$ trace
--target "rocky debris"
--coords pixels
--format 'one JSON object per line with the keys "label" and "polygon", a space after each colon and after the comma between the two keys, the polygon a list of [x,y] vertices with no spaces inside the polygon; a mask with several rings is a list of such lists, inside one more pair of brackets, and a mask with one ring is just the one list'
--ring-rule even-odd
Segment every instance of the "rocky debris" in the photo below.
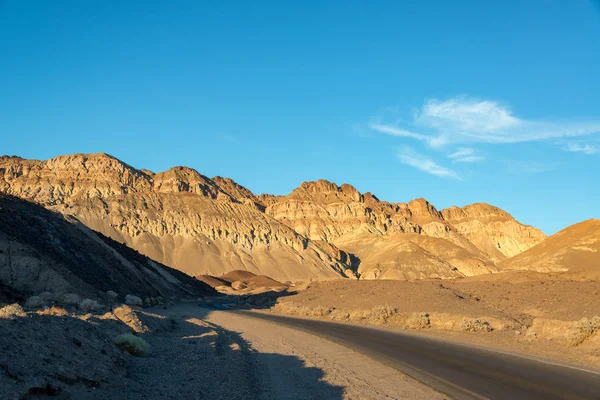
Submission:
{"label": "rocky debris", "polygon": [[90,323],[71,316],[38,315],[34,313],[12,319],[0,318],[0,331],[2,335],[0,342],[0,398],[5,399],[74,398],[89,398],[92,392],[101,397],[102,391],[122,382],[125,376],[127,362],[122,351],[112,344],[111,336],[126,332],[125,328],[100,322]]}

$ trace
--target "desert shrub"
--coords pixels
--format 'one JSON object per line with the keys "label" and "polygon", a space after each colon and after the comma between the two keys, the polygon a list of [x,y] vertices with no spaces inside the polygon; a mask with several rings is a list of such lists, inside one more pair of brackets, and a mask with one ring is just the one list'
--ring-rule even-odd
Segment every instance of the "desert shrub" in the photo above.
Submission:
{"label": "desert shrub", "polygon": [[488,321],[481,321],[480,319],[476,319],[464,318],[460,323],[460,329],[471,332],[491,332],[493,329]]}
{"label": "desert shrub", "polygon": [[585,317],[578,321],[574,322],[566,334],[566,338],[571,346],[576,346],[582,343],[592,336],[597,332],[600,331],[600,317],[596,316],[590,319]]}
{"label": "desert shrub", "polygon": [[39,308],[43,307],[44,303],[41,297],[39,296],[30,296],[26,301],[25,306],[31,308]]}
{"label": "desert shrub", "polygon": [[141,298],[137,296],[129,294],[125,296],[125,304],[131,306],[142,306],[143,304],[143,302]]}
{"label": "desert shrub", "polygon": [[142,357],[151,354],[151,347],[146,341],[139,337],[131,334],[121,334],[115,338],[114,343],[120,348],[124,351],[134,356]]}
{"label": "desert shrub", "polygon": [[98,311],[102,307],[97,301],[90,299],[87,298],[82,300],[79,304],[79,309],[85,312],[91,312]]}
{"label": "desert shrub", "polygon": [[430,319],[430,315],[426,313],[412,313],[406,320],[406,324],[408,328],[415,329],[421,329],[428,328],[431,323]]}
{"label": "desert shrub", "polygon": [[74,306],[78,305],[81,301],[81,299],[79,295],[75,293],[67,293],[63,295],[62,299],[62,303],[66,305],[70,305]]}
{"label": "desert shrub", "polygon": [[53,293],[49,292],[43,292],[39,294],[39,296],[44,304],[50,304],[54,302],[55,300],[55,296]]}
{"label": "desert shrub", "polygon": [[307,308],[307,310],[306,314],[312,316],[317,317],[321,317],[328,316],[334,309],[329,307],[319,306],[312,308]]}
{"label": "desert shrub", "polygon": [[26,315],[23,309],[18,303],[13,303],[15,304],[8,305],[4,307],[0,308],[0,318],[12,318],[16,316],[22,316]]}
{"label": "desert shrub", "polygon": [[112,302],[116,301],[118,298],[118,294],[114,291],[110,290],[106,292],[107,298]]}
{"label": "desert shrub", "polygon": [[388,319],[397,314],[398,313],[398,309],[392,306],[388,305],[383,305],[381,306],[377,306],[371,309],[367,315],[367,319],[372,323],[376,323],[383,324],[387,323]]}
{"label": "desert shrub", "polygon": [[342,310],[333,310],[329,316],[332,320],[339,321],[348,321],[350,318],[350,313],[347,312]]}

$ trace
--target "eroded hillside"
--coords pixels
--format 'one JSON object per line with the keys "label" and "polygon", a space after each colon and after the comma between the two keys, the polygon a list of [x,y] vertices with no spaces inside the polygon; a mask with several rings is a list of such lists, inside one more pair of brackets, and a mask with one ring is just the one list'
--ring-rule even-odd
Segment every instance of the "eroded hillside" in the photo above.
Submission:
{"label": "eroded hillside", "polygon": [[246,270],[282,281],[351,277],[400,279],[447,278],[495,272],[495,261],[528,248],[543,238],[541,232],[521,224],[501,210],[486,205],[489,209],[478,207],[475,214],[469,207],[440,211],[423,198],[404,203],[386,203],[370,193],[363,194],[347,183],[341,186],[327,181],[305,182],[287,196],[257,195],[228,178],[209,178],[190,168],[176,167],[160,173],[135,168],[111,156],[101,153],[88,155],[80,154],[57,157],[46,161],[28,160],[16,157],[0,157],[0,191],[28,200],[77,219],[89,227],[140,252],[157,261],[193,275],[205,274],[218,275],[234,270]]}

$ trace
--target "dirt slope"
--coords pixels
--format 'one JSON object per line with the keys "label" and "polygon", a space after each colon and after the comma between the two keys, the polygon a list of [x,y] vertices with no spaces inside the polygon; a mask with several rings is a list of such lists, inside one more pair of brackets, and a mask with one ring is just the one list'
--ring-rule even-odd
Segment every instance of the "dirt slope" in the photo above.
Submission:
{"label": "dirt slope", "polygon": [[590,277],[600,277],[600,220],[592,219],[573,225],[549,237],[539,244],[516,256],[503,262],[498,266],[502,270],[526,270],[542,272],[568,271],[572,273],[584,274]]}
{"label": "dirt slope", "polygon": [[447,240],[423,235],[404,233],[389,234],[382,236],[369,233],[349,238],[345,237],[339,239],[334,243],[339,247],[345,249],[356,257],[358,266],[358,273],[362,279],[394,279],[409,280],[435,278],[445,279],[491,273],[496,271],[495,266],[486,257],[478,257],[465,249]]}

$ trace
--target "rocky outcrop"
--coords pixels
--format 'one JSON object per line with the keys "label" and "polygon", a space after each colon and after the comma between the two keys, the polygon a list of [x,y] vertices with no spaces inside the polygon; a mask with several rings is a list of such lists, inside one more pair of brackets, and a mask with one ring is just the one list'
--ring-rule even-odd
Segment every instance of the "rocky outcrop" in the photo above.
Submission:
{"label": "rocky outcrop", "polygon": [[530,248],[545,239],[546,235],[539,229],[519,223],[508,213],[496,207],[482,203],[477,203],[460,208],[455,206],[441,211],[445,220],[451,224],[463,235],[479,248],[490,256],[494,261],[500,261],[514,256]]}
{"label": "rocky outcrop", "polygon": [[362,194],[349,184],[339,186],[327,181],[321,180],[316,182],[306,182],[287,196],[277,198],[266,207],[266,213],[310,239],[336,243],[337,239],[368,233],[383,235],[398,233],[417,233],[445,239],[472,252],[483,259],[488,259],[487,255],[459,233],[453,226],[446,222],[442,214],[432,205],[424,199],[417,199],[410,202],[394,204],[382,201],[370,193]]}

